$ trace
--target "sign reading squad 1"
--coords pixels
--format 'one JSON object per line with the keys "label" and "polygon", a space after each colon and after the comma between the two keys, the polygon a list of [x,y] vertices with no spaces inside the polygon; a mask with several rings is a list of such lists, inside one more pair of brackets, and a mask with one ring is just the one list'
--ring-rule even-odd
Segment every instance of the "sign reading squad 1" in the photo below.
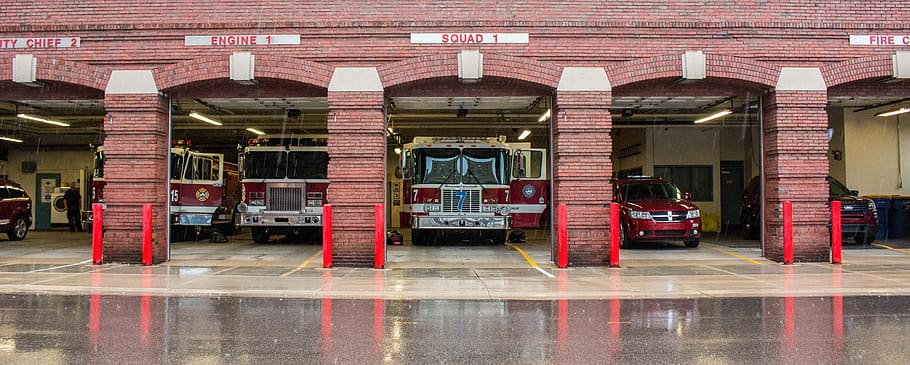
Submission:
{"label": "sign reading squad 1", "polygon": [[412,44],[527,44],[529,40],[529,33],[478,33],[453,32],[449,33],[412,33],[410,40]]}

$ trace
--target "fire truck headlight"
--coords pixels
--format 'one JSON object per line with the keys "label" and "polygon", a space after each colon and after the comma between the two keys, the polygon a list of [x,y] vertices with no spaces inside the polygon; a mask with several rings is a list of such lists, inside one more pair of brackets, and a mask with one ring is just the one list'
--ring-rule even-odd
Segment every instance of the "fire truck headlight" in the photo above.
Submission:
{"label": "fire truck headlight", "polygon": [[697,210],[691,210],[687,212],[687,219],[698,218],[700,217],[700,211],[696,209]]}
{"label": "fire truck headlight", "polygon": [[250,199],[250,205],[257,206],[261,206],[265,205],[264,199]]}
{"label": "fire truck headlight", "polygon": [[239,213],[246,213],[248,210],[248,206],[244,203],[239,203],[236,209]]}
{"label": "fire truck headlight", "polygon": [[649,212],[645,211],[629,211],[629,216],[634,219],[651,219],[651,216]]}
{"label": "fire truck headlight", "polygon": [[441,210],[441,206],[437,204],[426,204],[425,207],[427,212],[440,212]]}
{"label": "fire truck headlight", "polygon": [[497,206],[493,205],[483,205],[482,208],[482,212],[485,213],[495,213],[497,210]]}
{"label": "fire truck headlight", "polygon": [[507,206],[502,206],[499,211],[500,215],[509,215],[511,211],[511,207]]}

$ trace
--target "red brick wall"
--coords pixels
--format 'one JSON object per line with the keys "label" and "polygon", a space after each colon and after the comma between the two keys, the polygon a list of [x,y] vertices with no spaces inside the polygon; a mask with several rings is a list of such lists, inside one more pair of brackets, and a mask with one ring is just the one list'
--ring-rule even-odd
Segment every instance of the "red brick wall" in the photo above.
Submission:
{"label": "red brick wall", "polygon": [[331,182],[328,192],[328,199],[333,207],[333,262],[335,266],[352,266],[371,267],[373,262],[374,205],[385,203],[385,136],[386,132],[383,111],[383,92],[330,92],[328,98],[330,111],[328,118],[329,141],[328,148],[329,158],[328,177]]}
{"label": "red brick wall", "polygon": [[105,227],[103,257],[104,262],[138,263],[141,259],[142,229],[142,204],[151,204],[153,211],[153,263],[165,262],[167,253],[168,214],[167,210],[168,185],[167,160],[169,156],[167,102],[156,94],[146,95],[106,95],[105,106],[108,113],[103,127],[106,134],[105,145],[105,206],[103,222]]}
{"label": "red brick wall", "polygon": [[828,122],[826,109],[826,92],[808,91],[783,91],[770,94],[764,98],[764,147],[765,205],[764,215],[765,247],[764,257],[776,261],[783,261],[783,235],[782,202],[789,201],[793,203],[793,244],[795,261],[826,261],[829,256],[829,234],[826,225],[830,218],[830,213],[827,207],[828,195],[828,185],[825,178],[828,174],[827,143],[826,130]]}

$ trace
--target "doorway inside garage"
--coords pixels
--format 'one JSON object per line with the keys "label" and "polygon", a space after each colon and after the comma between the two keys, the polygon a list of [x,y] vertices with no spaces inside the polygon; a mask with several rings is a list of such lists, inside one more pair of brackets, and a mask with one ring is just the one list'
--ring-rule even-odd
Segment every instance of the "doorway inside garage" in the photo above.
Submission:
{"label": "doorway inside garage", "polygon": [[627,259],[645,258],[668,259],[701,258],[706,254],[715,255],[716,251],[704,249],[717,246],[754,251],[748,254],[757,257],[761,254],[758,219],[762,213],[760,189],[747,194],[749,181],[760,176],[762,160],[761,137],[761,96],[765,92],[755,85],[727,80],[683,81],[668,78],[641,82],[614,89],[611,110],[613,121],[613,200],[621,205],[620,234]]}
{"label": "doorway inside garage", "polygon": [[170,237],[172,258],[182,260],[289,260],[287,264],[293,266],[320,250],[322,206],[330,202],[327,192],[327,102],[325,90],[289,81],[262,79],[254,83],[240,84],[226,80],[209,80],[181,86],[167,92],[170,99],[171,126],[169,207],[170,215]]}
{"label": "doorway inside garage", "polygon": [[387,247],[389,264],[393,266],[417,266],[440,267],[468,264],[474,265],[527,267],[530,263],[520,254],[523,250],[536,263],[550,263],[551,232],[551,117],[553,110],[552,90],[528,83],[488,76],[476,84],[461,84],[453,78],[424,80],[394,87],[386,91],[387,145],[387,225],[389,232]]}
{"label": "doorway inside garage", "polygon": [[910,125],[910,95],[907,91],[910,81],[887,77],[859,80],[832,87],[828,92],[829,142],[828,155],[831,199],[841,201],[842,240],[847,258],[851,248],[902,249],[910,248],[910,187],[908,183],[910,179]]}
{"label": "doorway inside garage", "polygon": [[90,214],[95,173],[93,154],[95,148],[103,143],[102,123],[105,115],[102,90],[59,82],[47,81],[28,85],[9,82],[0,83],[0,157],[0,256],[7,260],[25,256],[67,263],[88,259],[91,251]]}

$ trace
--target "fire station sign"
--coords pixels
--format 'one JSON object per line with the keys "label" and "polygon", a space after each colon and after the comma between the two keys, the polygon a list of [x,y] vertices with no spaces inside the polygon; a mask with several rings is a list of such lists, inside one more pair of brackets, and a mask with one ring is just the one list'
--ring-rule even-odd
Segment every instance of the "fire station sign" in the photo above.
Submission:
{"label": "fire station sign", "polygon": [[50,48],[73,48],[80,47],[81,43],[80,37],[66,37],[58,38],[36,37],[34,38],[0,38],[0,49],[27,49]]}
{"label": "fire station sign", "polygon": [[453,32],[451,33],[411,33],[410,38],[410,43],[415,44],[526,44],[530,41],[528,33],[475,33]]}
{"label": "fire station sign", "polygon": [[300,34],[282,34],[280,35],[212,35],[190,36],[185,36],[185,46],[257,46],[280,45],[300,45]]}
{"label": "fire station sign", "polygon": [[910,46],[910,35],[905,34],[903,35],[850,35],[850,45],[860,45],[883,46]]}

